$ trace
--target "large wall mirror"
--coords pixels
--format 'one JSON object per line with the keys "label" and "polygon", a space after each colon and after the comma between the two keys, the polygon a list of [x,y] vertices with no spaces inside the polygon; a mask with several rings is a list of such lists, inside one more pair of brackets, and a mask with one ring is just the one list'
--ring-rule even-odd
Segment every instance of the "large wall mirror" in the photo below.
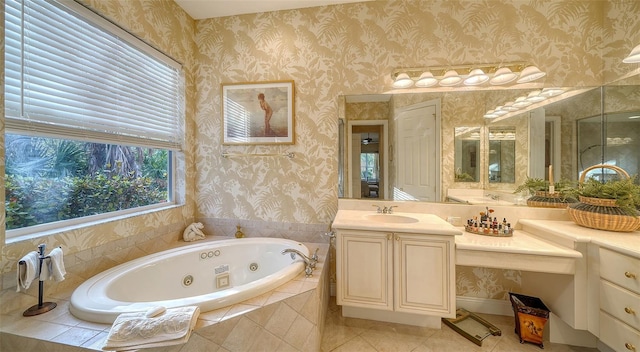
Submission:
{"label": "large wall mirror", "polygon": [[454,165],[455,167],[454,182],[479,182],[480,158],[479,159],[480,147],[480,127],[463,127],[455,127],[454,132]]}
{"label": "large wall mirror", "polygon": [[[632,175],[638,174],[640,167],[640,83],[637,76],[602,87],[584,87],[564,88],[565,92],[516,113],[493,119],[483,117],[486,111],[522,95],[528,95],[533,89],[518,89],[430,92],[352,96],[340,97],[342,119],[348,122],[368,120],[388,121],[386,147],[378,156],[387,155],[376,164],[387,162],[384,191],[372,193],[383,199],[396,200],[447,201],[447,191],[457,189],[481,192],[512,194],[514,189],[528,177],[547,178],[549,166],[553,165],[554,179],[578,180],[581,171],[594,164],[607,163],[619,166]],[[418,110],[422,115],[410,125],[419,142],[407,143],[399,123],[399,115]],[[422,193],[414,195],[412,191],[421,192],[428,188],[435,190],[435,196],[431,200]],[[341,163],[340,167],[345,174],[354,175],[347,164]],[[342,133],[341,145],[345,145],[347,133]],[[425,153],[416,159],[416,147]],[[438,140],[434,146],[422,143]],[[422,119],[436,122],[422,124]],[[419,109],[425,106],[433,106],[433,109]],[[412,179],[407,181],[407,173],[411,173]],[[342,184],[346,191],[350,185]],[[415,148],[407,150],[407,144]]]}
{"label": "large wall mirror", "polygon": [[516,137],[516,131],[515,127],[506,127],[489,126],[488,131],[488,183],[515,183],[516,167],[515,145]]}

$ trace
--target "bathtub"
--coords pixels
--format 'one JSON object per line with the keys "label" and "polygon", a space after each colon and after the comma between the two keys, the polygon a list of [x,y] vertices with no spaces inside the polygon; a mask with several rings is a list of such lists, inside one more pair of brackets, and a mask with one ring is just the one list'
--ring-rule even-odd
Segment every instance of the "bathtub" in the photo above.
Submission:
{"label": "bathtub", "polygon": [[244,238],[202,242],[181,247],[145,256],[119,265],[94,276],[83,283],[73,292],[70,302],[70,312],[79,319],[100,323],[112,323],[119,314],[126,312],[136,312],[145,311],[152,307],[162,306],[168,308],[196,305],[204,312],[234,304],[262,294],[274,289],[304,272],[304,262],[296,255],[294,260],[288,252],[285,256],[280,252],[287,248],[294,248],[309,256],[308,248],[304,244],[289,240],[274,238]]}

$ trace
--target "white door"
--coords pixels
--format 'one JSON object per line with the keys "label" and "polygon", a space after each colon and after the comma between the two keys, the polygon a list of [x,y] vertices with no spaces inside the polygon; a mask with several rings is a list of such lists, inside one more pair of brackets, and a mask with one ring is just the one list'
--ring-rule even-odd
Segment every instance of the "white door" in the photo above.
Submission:
{"label": "white door", "polygon": [[397,116],[398,169],[397,186],[400,196],[396,198],[412,199],[422,201],[437,201],[439,162],[437,155],[439,138],[436,120],[436,103],[414,109],[403,111]]}

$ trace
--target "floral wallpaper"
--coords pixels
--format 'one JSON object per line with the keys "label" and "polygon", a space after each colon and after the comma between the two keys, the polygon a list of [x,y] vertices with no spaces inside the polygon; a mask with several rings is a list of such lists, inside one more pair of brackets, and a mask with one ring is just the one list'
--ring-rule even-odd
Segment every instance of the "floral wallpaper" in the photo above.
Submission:
{"label": "floral wallpaper", "polygon": [[[337,209],[337,164],[338,96],[346,94],[378,93],[390,90],[391,71],[398,67],[513,61],[528,61],[548,72],[544,86],[600,85],[603,79],[602,60],[605,2],[565,1],[555,2],[520,1],[379,1],[209,19],[197,21],[196,42],[198,50],[196,137],[199,141],[196,153],[197,218],[236,218],[297,223],[329,223]],[[220,83],[294,79],[296,83],[296,116],[297,142],[292,146],[221,146]],[[238,153],[293,152],[297,156],[291,160],[248,157],[226,161],[221,155],[224,151]],[[627,11],[636,11],[633,5],[619,2],[615,8],[628,7]],[[451,147],[451,142],[443,139],[443,151]]]}
{"label": "floral wallpaper", "polygon": [[[547,72],[543,86],[598,86],[636,70],[618,63],[640,40],[640,5],[637,1],[436,0],[422,1],[404,0],[378,1],[245,15],[194,21],[171,0],[78,0],[83,4],[122,26],[184,64],[187,88],[186,111],[186,146],[178,161],[183,178],[179,186],[182,206],[156,213],[152,213],[2,246],[1,273],[10,273],[17,259],[40,242],[65,246],[69,254],[76,253],[79,267],[86,258],[104,253],[109,243],[119,242],[119,249],[140,241],[177,238],[181,229],[193,220],[234,219],[283,225],[295,232],[299,225],[329,225],[337,210],[338,158],[338,117],[343,116],[344,102],[337,97],[349,94],[379,93],[391,90],[391,71],[397,67],[525,61],[535,64]],[[267,80],[295,80],[296,141],[294,145],[223,146],[221,142],[221,83],[258,82]],[[459,271],[458,293],[489,297],[500,297],[500,292],[519,282],[519,273],[470,268]],[[452,165],[452,124],[443,124],[443,165]],[[222,152],[241,153],[294,153],[294,158],[272,157],[222,158]],[[480,123],[461,110],[456,122],[472,125]],[[451,99],[442,103],[458,109],[473,109]],[[402,101],[393,101],[392,109],[404,105]],[[0,229],[0,239],[4,244],[4,232]],[[453,182],[448,175],[443,182]]]}

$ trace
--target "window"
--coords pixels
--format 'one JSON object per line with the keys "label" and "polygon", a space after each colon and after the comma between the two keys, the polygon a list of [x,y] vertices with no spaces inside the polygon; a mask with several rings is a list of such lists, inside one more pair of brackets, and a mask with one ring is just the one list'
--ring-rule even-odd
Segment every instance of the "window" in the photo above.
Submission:
{"label": "window", "polygon": [[[181,65],[75,2],[66,0],[5,0],[5,149],[6,153],[5,198],[7,231],[45,224],[55,227],[69,225],[69,220],[123,211],[134,208],[164,205],[173,201],[172,188],[174,173],[172,158],[181,149],[183,136],[182,127],[184,87]],[[27,231],[9,231],[7,237],[15,236]]]}
{"label": "window", "polygon": [[377,182],[379,178],[379,153],[361,153],[361,179],[370,182]]}

